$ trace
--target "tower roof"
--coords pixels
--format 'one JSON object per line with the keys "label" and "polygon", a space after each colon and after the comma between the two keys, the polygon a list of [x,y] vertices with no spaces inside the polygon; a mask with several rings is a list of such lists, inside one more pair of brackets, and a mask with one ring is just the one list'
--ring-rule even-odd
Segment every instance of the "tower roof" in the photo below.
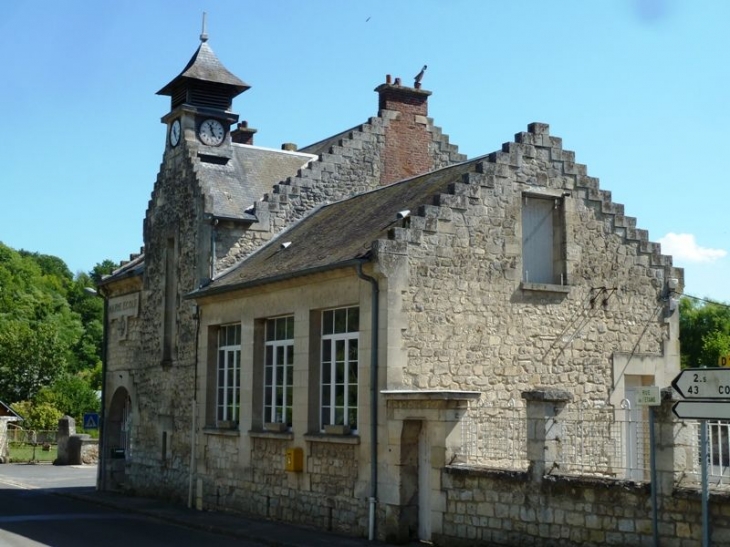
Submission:
{"label": "tower roof", "polygon": [[224,67],[208,44],[206,40],[202,40],[200,45],[181,73],[160,90],[156,94],[171,96],[177,88],[193,81],[199,81],[219,84],[229,87],[232,92],[229,96],[233,97],[247,90],[250,86],[238,78]]}

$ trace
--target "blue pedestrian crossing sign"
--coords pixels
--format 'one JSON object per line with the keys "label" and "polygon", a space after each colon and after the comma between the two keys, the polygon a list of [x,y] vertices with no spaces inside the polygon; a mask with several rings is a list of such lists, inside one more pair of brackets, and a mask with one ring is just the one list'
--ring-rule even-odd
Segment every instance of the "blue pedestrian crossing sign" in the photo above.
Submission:
{"label": "blue pedestrian crossing sign", "polygon": [[99,429],[99,413],[85,413],[83,416],[83,429]]}

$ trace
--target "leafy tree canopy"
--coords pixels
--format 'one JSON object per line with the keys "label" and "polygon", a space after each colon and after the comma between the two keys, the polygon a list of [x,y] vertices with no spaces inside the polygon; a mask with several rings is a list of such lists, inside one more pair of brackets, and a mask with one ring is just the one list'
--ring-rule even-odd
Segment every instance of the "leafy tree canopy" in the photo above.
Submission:
{"label": "leafy tree canopy", "polygon": [[[98,410],[97,392],[101,387],[101,358],[103,331],[103,300],[87,290],[116,268],[116,263],[108,260],[98,263],[90,272],[73,275],[63,260],[54,256],[13,249],[0,242],[0,399],[10,403],[24,401],[36,409],[48,409],[78,417],[85,412]],[[55,414],[44,411],[48,421],[58,420]]]}
{"label": "leafy tree canopy", "polygon": [[730,305],[718,303],[704,302],[684,296],[680,301],[680,327],[681,361],[682,367],[712,367],[718,365],[718,361],[721,356],[730,355]]}

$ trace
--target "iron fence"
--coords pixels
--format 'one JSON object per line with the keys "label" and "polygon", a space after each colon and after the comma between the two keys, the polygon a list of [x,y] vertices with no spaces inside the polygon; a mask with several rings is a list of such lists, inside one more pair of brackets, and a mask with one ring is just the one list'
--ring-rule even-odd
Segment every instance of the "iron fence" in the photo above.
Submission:
{"label": "iron fence", "polygon": [[[602,476],[638,481],[648,481],[650,472],[650,447],[648,415],[645,407],[633,408],[625,399],[618,407],[582,403],[568,406],[544,424],[545,452],[553,466],[547,472],[554,474]],[[470,404],[469,410],[461,420],[461,444],[457,451],[459,461],[472,465],[511,470],[526,470],[529,465],[527,451],[528,431],[537,427],[527,418],[525,407],[511,399],[505,403],[476,402]],[[676,424],[677,430],[674,436],[675,470],[679,480],[691,483],[701,481],[700,421],[681,421]],[[711,487],[730,487],[730,420],[708,420],[708,475]]]}
{"label": "iron fence", "polygon": [[461,434],[462,444],[458,455],[461,461],[470,465],[478,465],[502,469],[526,470],[529,464],[527,457],[527,437],[525,408],[516,404],[514,398],[505,403],[499,403],[479,401],[470,403],[469,410],[461,422]]}
{"label": "iron fence", "polygon": [[[584,404],[568,407],[556,417],[549,419],[545,425],[545,445],[553,467],[546,471],[550,473],[604,476],[636,480],[647,480],[649,471],[649,422],[640,412],[632,411],[626,400],[620,408],[595,406]],[[457,454],[464,463],[501,469],[526,470],[529,465],[527,450],[529,423],[524,406],[511,399],[505,404],[473,402],[461,423],[462,446]]]}
{"label": "iron fence", "polygon": [[56,459],[57,453],[57,430],[48,431],[30,430],[17,427],[9,427],[7,431],[8,444],[10,460],[17,462],[42,462],[46,461],[51,462]]}
{"label": "iron fence", "polygon": [[[730,421],[724,420],[707,420],[708,436],[708,446],[707,461],[708,479],[711,486],[720,487],[730,487]],[[676,436],[680,441],[679,447],[687,449],[688,455],[684,479],[694,482],[701,482],[701,421],[683,421],[680,426],[689,430],[687,434]]]}
{"label": "iron fence", "polygon": [[554,425],[557,429],[556,434],[549,437],[550,442],[554,444],[553,454],[556,467],[552,473],[604,476],[640,481],[649,480],[650,456],[649,423],[642,408],[632,410],[628,400],[623,400],[619,408],[583,403],[567,410],[554,420]]}

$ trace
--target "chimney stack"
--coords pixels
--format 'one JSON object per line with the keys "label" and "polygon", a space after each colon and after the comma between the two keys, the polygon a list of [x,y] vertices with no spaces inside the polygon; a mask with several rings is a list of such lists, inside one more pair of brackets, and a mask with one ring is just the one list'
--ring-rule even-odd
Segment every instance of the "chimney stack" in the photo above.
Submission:
{"label": "chimney stack", "polygon": [[398,76],[391,84],[391,76],[387,74],[385,83],[374,89],[379,95],[379,116],[385,120],[385,143],[382,160],[381,185],[385,185],[433,170],[433,162],[428,149],[432,139],[428,127],[428,98],[432,92],[417,88],[403,86]]}
{"label": "chimney stack", "polygon": [[257,129],[251,128],[248,127],[248,121],[243,121],[237,124],[237,128],[231,132],[231,138],[234,143],[250,145],[253,145],[253,136],[257,131]]}

